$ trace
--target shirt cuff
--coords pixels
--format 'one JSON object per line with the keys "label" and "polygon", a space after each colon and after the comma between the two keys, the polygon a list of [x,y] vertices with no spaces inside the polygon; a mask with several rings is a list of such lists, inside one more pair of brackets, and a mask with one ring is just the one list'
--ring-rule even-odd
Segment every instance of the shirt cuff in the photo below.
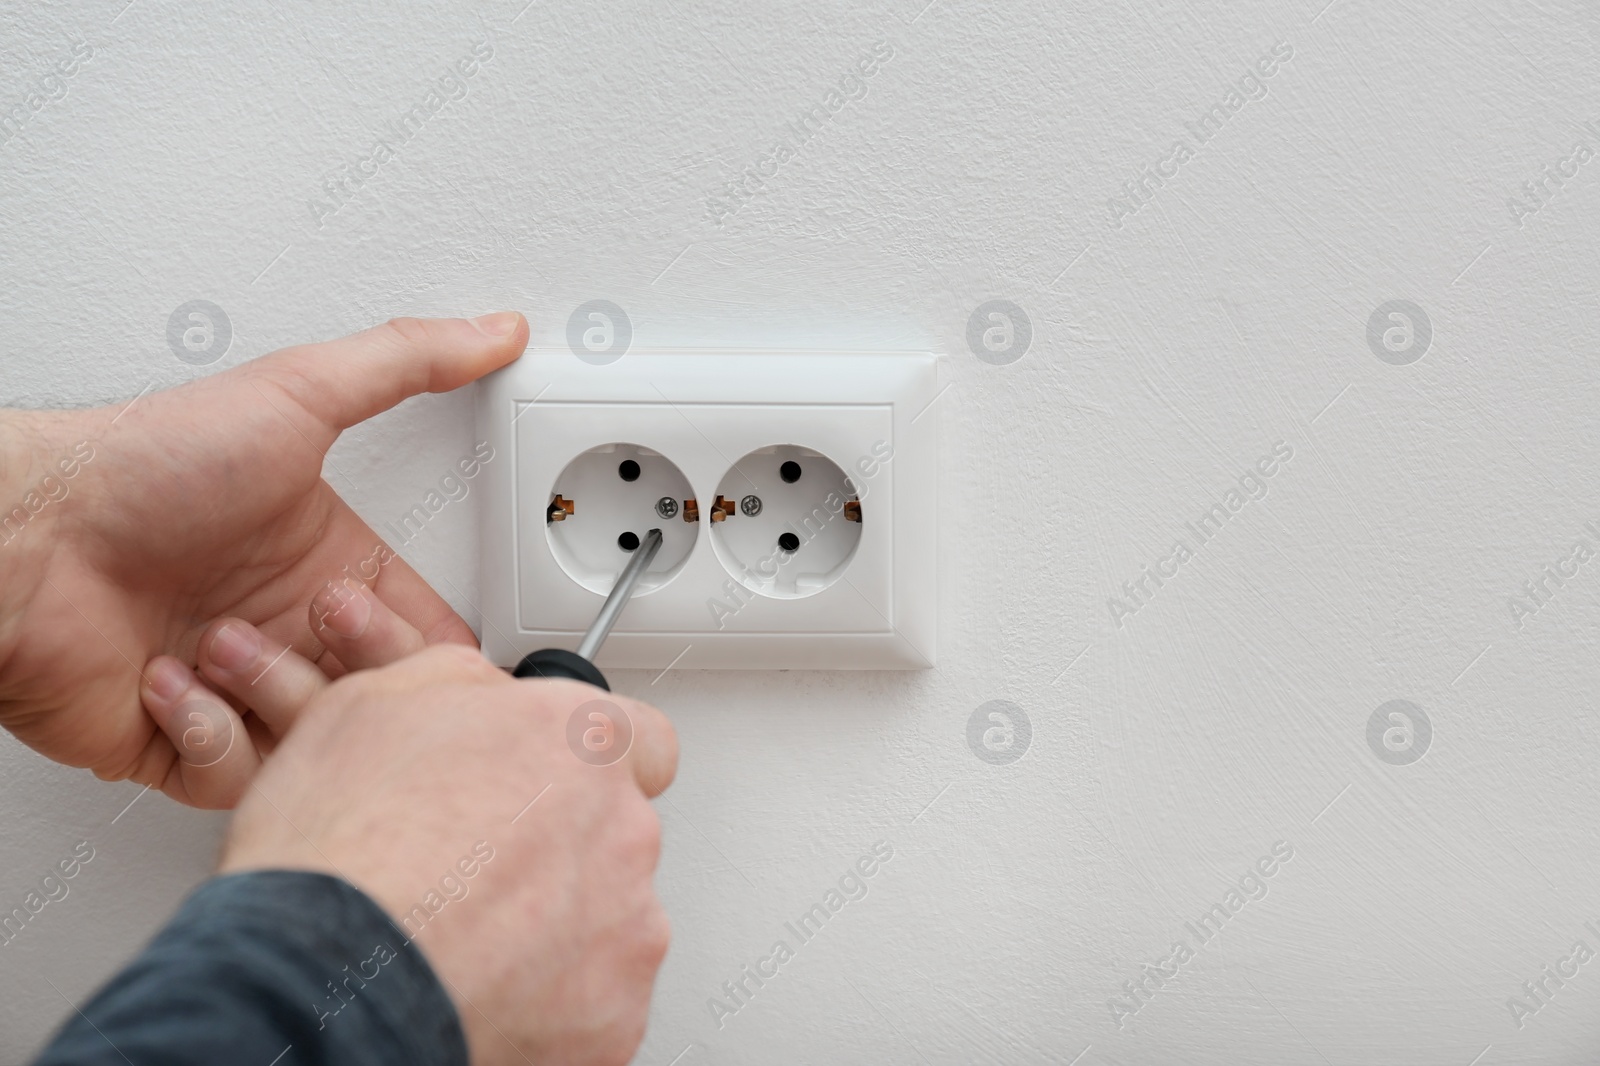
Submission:
{"label": "shirt cuff", "polygon": [[[348,882],[325,874],[295,871],[256,871],[213,878],[195,891],[151,944],[87,1004],[38,1063],[99,1061],[110,1045],[133,1060],[186,1064],[254,1060],[286,1066],[301,1063],[468,1066],[467,1046],[455,1006],[423,954],[376,903]],[[82,1051],[96,1050],[83,1059],[72,1057],[80,1037]]]}

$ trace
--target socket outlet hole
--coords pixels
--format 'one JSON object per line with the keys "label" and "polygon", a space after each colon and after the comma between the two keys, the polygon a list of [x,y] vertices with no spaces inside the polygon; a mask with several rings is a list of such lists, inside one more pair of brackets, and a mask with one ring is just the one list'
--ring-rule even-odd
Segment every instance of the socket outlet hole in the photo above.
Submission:
{"label": "socket outlet hole", "polygon": [[695,497],[684,473],[663,454],[633,443],[609,443],[574,456],[547,491],[551,502],[560,497],[573,507],[563,520],[548,522],[545,528],[552,555],[563,571],[576,583],[599,596],[607,596],[642,539],[637,530],[661,528],[663,544],[641,580],[636,595],[644,595],[662,587],[680,572],[691,553],[702,525],[680,520],[663,522],[657,506],[662,499],[681,501]]}
{"label": "socket outlet hole", "polygon": [[754,496],[760,501],[754,516],[741,506],[710,526],[709,534],[715,554],[734,578],[749,589],[769,598],[794,599],[815,595],[838,581],[850,564],[860,543],[864,508],[849,477],[834,461],[814,450],[795,445],[776,445],[756,450],[740,459],[724,476],[717,490],[718,499],[741,500]]}

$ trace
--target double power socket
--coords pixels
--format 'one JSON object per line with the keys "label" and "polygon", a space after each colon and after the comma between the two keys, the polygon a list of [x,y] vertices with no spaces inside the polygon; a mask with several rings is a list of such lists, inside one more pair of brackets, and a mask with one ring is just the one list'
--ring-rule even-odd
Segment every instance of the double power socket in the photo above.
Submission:
{"label": "double power socket", "polygon": [[664,543],[597,659],[602,667],[887,669],[931,667],[936,649],[936,372],[934,356],[920,353],[634,351],[599,366],[565,351],[532,351],[479,386],[479,434],[512,460],[486,469],[481,562],[484,649],[503,666],[542,646],[575,646],[635,549],[652,528],[661,530]]}

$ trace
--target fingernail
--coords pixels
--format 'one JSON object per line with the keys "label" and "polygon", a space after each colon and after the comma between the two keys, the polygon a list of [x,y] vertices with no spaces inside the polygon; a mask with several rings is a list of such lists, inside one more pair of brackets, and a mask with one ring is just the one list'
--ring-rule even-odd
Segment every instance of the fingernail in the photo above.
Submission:
{"label": "fingernail", "polygon": [[157,698],[167,701],[175,700],[187,690],[192,680],[192,672],[177,660],[163,657],[147,667],[146,677],[151,690]]}
{"label": "fingernail", "polygon": [[520,318],[519,313],[507,311],[485,315],[471,320],[473,325],[481,332],[487,335],[497,337],[503,337],[511,334],[516,327]]}
{"label": "fingernail", "polygon": [[337,634],[348,639],[360,637],[370,623],[372,608],[364,589],[347,578],[343,583],[330,583],[323,602],[328,609],[322,618],[323,623]]}
{"label": "fingernail", "polygon": [[254,664],[260,658],[262,647],[260,637],[252,628],[247,628],[239,624],[229,622],[214,634],[209,647],[209,658],[212,663],[223,670],[234,672],[243,670]]}

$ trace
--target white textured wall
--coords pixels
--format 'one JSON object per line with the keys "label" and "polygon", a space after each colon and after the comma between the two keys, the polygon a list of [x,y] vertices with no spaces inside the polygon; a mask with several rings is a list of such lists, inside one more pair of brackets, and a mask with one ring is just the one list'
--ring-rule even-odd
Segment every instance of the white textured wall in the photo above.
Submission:
{"label": "white textured wall", "polygon": [[[1506,1002],[1581,939],[1599,951],[1595,692],[1600,562],[1587,564],[1518,628],[1507,599],[1600,525],[1594,358],[1600,159],[1588,161],[1519,226],[1506,201],[1580,144],[1600,150],[1600,10],[1584,0],[1181,0],[932,0],[737,4],[722,0],[348,4],[10,3],[0,6],[0,107],[20,103],[77,39],[94,55],[0,150],[0,401],[31,406],[107,402],[395,314],[524,309],[541,344],[561,345],[569,312],[594,297],[623,305],[641,342],[925,346],[944,353],[940,668],[919,674],[623,674],[617,687],[655,700],[676,719],[684,745],[679,783],[660,804],[668,841],[659,883],[676,930],[640,1063],[1000,1063],[1581,1063],[1600,1054],[1600,961],[1585,966],[1519,1029]],[[57,769],[10,742],[0,748],[0,903],[9,908],[80,839],[98,850],[71,893],[0,954],[0,1061],[18,1061],[156,926],[211,863],[221,823],[150,795],[113,820],[138,790]],[[468,397],[418,400],[341,441],[327,475],[375,525],[408,510],[472,443]],[[721,1029],[706,1002],[880,839],[895,857]],[[895,49],[866,88],[719,229],[705,204],[880,39]],[[307,200],[487,34],[494,56],[320,229]],[[1294,857],[1119,1030],[1107,1001],[1173,943],[1280,839]],[[1294,456],[1119,629],[1106,605],[1279,440]],[[1106,203],[1277,44],[1294,55],[1120,227]],[[472,618],[475,515],[470,505],[444,513],[405,554]],[[236,339],[213,368],[180,363],[165,341],[171,310],[198,297],[225,309]],[[989,298],[1025,308],[1034,342],[1020,361],[989,366],[967,348],[967,316]],[[1367,341],[1368,316],[1389,299],[1413,300],[1432,320],[1431,347],[1408,366],[1379,361]],[[1405,766],[1381,762],[1366,740],[1369,716],[1391,698],[1420,706],[1434,729],[1426,756]],[[968,716],[996,698],[1023,708],[1033,735],[1021,760],[996,766],[968,749]]]}

